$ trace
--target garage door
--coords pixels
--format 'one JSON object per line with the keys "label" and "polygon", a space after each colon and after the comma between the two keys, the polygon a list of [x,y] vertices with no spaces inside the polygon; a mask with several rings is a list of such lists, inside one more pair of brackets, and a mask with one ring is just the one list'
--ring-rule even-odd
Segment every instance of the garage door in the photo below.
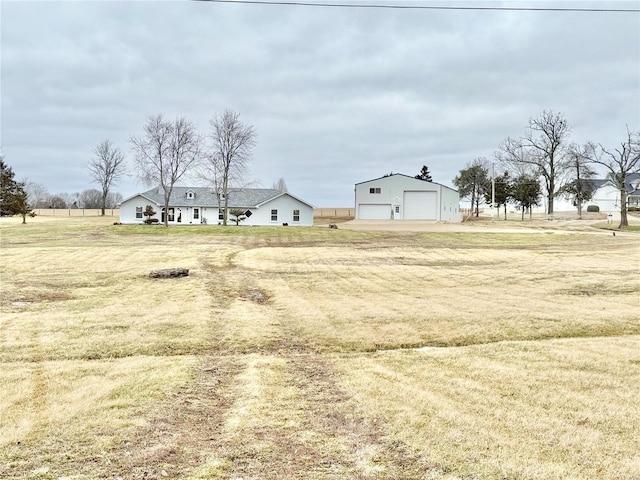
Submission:
{"label": "garage door", "polygon": [[437,220],[437,192],[433,191],[404,191],[404,219],[431,220]]}
{"label": "garage door", "polygon": [[359,204],[358,217],[360,219],[391,219],[391,204]]}

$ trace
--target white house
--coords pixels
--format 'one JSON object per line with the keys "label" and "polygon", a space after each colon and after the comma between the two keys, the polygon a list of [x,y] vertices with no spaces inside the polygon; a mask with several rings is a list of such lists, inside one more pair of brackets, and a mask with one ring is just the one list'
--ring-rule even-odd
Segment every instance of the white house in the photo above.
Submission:
{"label": "white house", "polygon": [[[611,174],[608,174],[606,178],[585,180],[593,186],[594,190],[591,199],[583,203],[584,208],[590,205],[594,205],[598,206],[601,212],[619,212],[621,208],[621,199],[620,190],[616,185],[612,179]],[[628,175],[625,187],[627,194],[627,207],[636,207],[640,206],[640,173],[633,173]],[[565,211],[576,211],[575,201],[572,196],[564,195],[554,199],[554,209],[556,212]],[[546,198],[543,197],[544,207],[546,210]]]}
{"label": "white house", "polygon": [[[242,188],[244,189],[228,189],[228,209],[243,209],[246,218],[239,225],[260,226],[282,225],[286,224],[292,226],[313,226],[313,206],[290,194],[271,189]],[[225,199],[218,196],[211,188],[199,187],[174,187],[169,200],[168,223],[175,225],[204,224],[222,224]],[[157,213],[155,216],[160,222],[164,222],[164,191],[159,187],[148,191],[134,195],[122,201],[120,208],[120,222],[126,224],[142,223],[145,219],[143,213],[147,205],[151,205]],[[227,215],[229,225],[234,223],[233,215]]]}
{"label": "white house", "polygon": [[459,205],[460,201],[458,191],[440,184],[426,181],[402,174],[392,174],[379,178],[355,184],[355,219],[432,220],[437,221],[460,222],[462,218]]}
{"label": "white house", "polygon": [[[620,190],[611,179],[611,174],[605,180],[592,180],[596,188],[591,200],[586,203],[589,205],[598,205],[601,211],[620,211],[621,207],[621,199]],[[627,202],[627,207],[636,207],[640,206],[640,172],[628,175],[626,184]]]}

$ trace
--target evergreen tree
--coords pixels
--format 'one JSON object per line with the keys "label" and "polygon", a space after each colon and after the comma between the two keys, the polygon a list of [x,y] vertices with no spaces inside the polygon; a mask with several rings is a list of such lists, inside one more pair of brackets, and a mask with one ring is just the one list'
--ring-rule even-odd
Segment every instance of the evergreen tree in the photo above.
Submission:
{"label": "evergreen tree", "polygon": [[541,186],[538,177],[534,175],[522,174],[513,181],[513,199],[518,202],[522,210],[522,221],[524,218],[524,211],[528,209],[531,217],[532,211],[532,206],[539,204],[541,193]]}
{"label": "evergreen tree", "polygon": [[27,196],[24,184],[15,180],[13,171],[11,167],[5,163],[3,156],[0,156],[0,216],[10,216],[18,214],[22,215],[23,219],[23,223],[26,223],[26,215],[32,210],[28,207]]}
{"label": "evergreen tree", "polygon": [[419,174],[415,176],[415,178],[426,181],[430,182],[432,181],[432,177],[430,174],[428,167],[424,164]]}
{"label": "evergreen tree", "polygon": [[239,225],[240,222],[246,219],[246,209],[238,208],[232,208],[229,210],[229,214],[233,217],[232,220],[235,221],[236,225]]}
{"label": "evergreen tree", "polygon": [[[502,176],[496,177],[494,183],[495,192],[494,193],[493,198],[498,215],[499,217],[499,211],[501,205],[504,209],[504,219],[507,220],[507,204],[512,200],[513,192],[513,187],[512,180],[508,172],[506,170]],[[492,192],[491,185],[490,182],[485,193],[485,201],[490,204],[492,200]]]}
{"label": "evergreen tree", "polygon": [[156,212],[151,205],[146,205],[145,209],[143,212],[143,216],[146,217],[143,223],[148,224],[153,224],[158,223],[158,219],[153,217],[156,213]]}
{"label": "evergreen tree", "polygon": [[475,216],[479,217],[479,204],[481,199],[490,187],[490,181],[487,168],[485,167],[486,160],[482,158],[477,158],[472,163],[467,164],[467,168],[461,170],[459,174],[454,178],[453,183],[458,189],[461,197],[466,197],[470,199],[472,211],[475,210]]}

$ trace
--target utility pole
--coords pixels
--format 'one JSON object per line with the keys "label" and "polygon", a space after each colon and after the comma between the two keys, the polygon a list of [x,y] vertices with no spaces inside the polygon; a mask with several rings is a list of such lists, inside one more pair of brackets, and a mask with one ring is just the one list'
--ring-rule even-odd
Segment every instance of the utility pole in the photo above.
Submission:
{"label": "utility pole", "polygon": [[495,163],[492,163],[492,174],[491,178],[492,186],[492,190],[491,211],[491,220],[493,223],[494,219],[494,215],[495,195]]}

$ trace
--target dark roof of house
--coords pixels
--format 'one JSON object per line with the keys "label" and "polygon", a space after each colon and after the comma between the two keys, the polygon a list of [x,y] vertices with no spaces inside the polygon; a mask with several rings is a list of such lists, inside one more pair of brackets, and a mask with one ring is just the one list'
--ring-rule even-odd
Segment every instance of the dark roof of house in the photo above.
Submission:
{"label": "dark roof of house", "polygon": [[[640,173],[632,173],[627,176],[625,186],[625,188],[628,194],[636,195],[638,190],[637,186],[640,185]],[[616,177],[610,172],[605,179],[601,180],[593,180],[594,183],[597,189],[598,188],[608,183],[610,183],[617,187],[618,183]]]}
{"label": "dark roof of house", "polygon": [[[205,187],[174,187],[169,200],[169,204],[173,206],[219,207],[225,204],[224,199],[219,199],[216,193],[213,189]],[[283,192],[273,189],[247,188],[233,188],[228,190],[228,208],[256,208],[263,204],[284,194]],[[164,193],[161,187],[158,187],[135,195],[129,198],[141,195],[160,206],[164,204]],[[188,198],[187,195],[189,191],[193,192],[193,198]],[[304,201],[290,194],[286,194],[306,204]]]}
{"label": "dark roof of house", "polygon": [[608,183],[608,180],[604,179],[588,179],[584,181],[590,183],[591,183],[595,189],[597,189],[601,187],[605,184]]}

